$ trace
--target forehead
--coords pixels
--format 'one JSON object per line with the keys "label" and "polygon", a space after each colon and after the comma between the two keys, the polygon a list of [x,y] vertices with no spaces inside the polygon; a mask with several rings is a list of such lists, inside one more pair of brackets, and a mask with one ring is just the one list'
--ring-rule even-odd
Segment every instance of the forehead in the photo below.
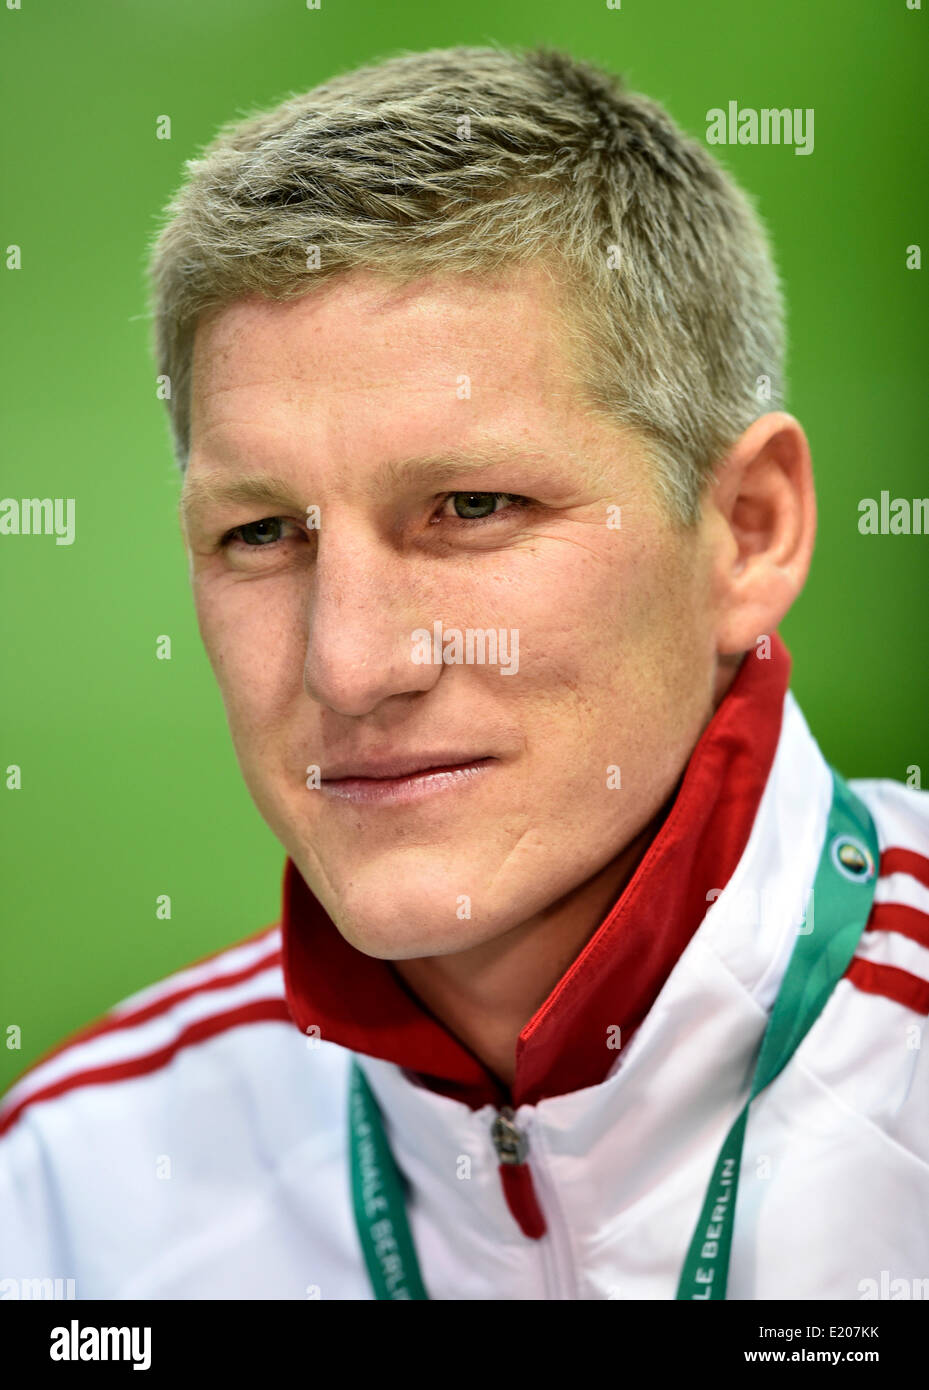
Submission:
{"label": "forehead", "polygon": [[399,285],[366,270],[336,276],[300,298],[276,302],[254,295],[208,313],[198,325],[193,345],[192,425],[211,429],[239,412],[242,403],[254,398],[294,407],[323,395],[388,392],[449,392],[474,400],[476,391],[544,398],[573,386],[577,376],[565,345],[560,311],[561,295],[548,274],[537,267],[515,267],[494,275],[438,275]]}

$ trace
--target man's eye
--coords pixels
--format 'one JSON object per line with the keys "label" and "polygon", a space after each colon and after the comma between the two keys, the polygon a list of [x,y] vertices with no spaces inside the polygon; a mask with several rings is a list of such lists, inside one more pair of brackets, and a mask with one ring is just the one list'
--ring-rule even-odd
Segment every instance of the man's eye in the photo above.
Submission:
{"label": "man's eye", "polygon": [[[522,504],[525,500],[513,494],[484,492],[457,492],[449,495],[446,501],[446,507],[450,502],[454,508],[454,514],[459,520],[482,520],[496,513],[498,500],[513,505]],[[505,506],[498,510],[510,509]]]}
{"label": "man's eye", "polygon": [[239,539],[246,545],[256,547],[264,546],[275,542],[281,539],[285,519],[281,517],[270,517],[252,523],[248,523],[232,529],[224,538],[224,544],[233,539]]}

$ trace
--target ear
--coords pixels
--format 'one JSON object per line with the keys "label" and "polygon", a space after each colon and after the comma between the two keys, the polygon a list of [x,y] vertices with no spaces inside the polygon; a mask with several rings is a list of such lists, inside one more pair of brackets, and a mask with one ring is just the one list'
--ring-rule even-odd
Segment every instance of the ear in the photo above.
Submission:
{"label": "ear", "polygon": [[786,412],[771,412],[759,418],[746,430],[717,468],[704,503],[704,514],[712,523],[715,540],[714,574],[716,603],[716,642],[719,657],[752,650],[759,635],[773,633],[803,588],[810,566],[816,530],[816,504],[810,452],[805,433],[797,421]]}

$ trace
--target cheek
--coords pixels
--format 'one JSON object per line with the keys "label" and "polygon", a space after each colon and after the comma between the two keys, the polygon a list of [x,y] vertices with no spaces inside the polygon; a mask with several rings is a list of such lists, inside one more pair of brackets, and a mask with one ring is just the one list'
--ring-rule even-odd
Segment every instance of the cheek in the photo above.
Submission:
{"label": "cheek", "polygon": [[[692,742],[706,712],[713,646],[705,579],[693,553],[672,539],[630,533],[579,554],[580,563],[555,556],[541,593],[537,589],[522,607],[528,621],[524,642],[527,691],[540,699],[540,716],[550,738],[583,744],[589,757],[609,762],[620,755],[635,762],[642,777],[653,761],[656,771],[680,757],[680,748]],[[568,724],[555,714],[571,710]]]}
{"label": "cheek", "polygon": [[198,621],[202,639],[219,686],[235,739],[258,740],[270,733],[301,691],[305,638],[301,641],[297,607],[286,592],[271,593],[270,584],[242,583],[235,585],[200,585],[195,592]]}
{"label": "cheek", "polygon": [[616,679],[618,658],[632,659],[636,653],[650,645],[665,620],[659,612],[665,593],[653,554],[633,537],[611,540],[612,533],[587,526],[550,544],[520,590],[515,608],[528,672],[578,685],[578,691]]}

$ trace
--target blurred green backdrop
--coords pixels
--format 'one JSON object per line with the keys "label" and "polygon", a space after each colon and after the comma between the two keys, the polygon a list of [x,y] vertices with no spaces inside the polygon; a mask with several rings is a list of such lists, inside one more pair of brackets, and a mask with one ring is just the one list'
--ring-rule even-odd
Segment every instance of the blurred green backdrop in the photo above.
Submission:
{"label": "blurred green backdrop", "polygon": [[[50,537],[0,538],[4,669],[0,767],[22,766],[22,790],[0,789],[4,891],[0,1039],[10,1023],[22,1028],[21,1051],[0,1047],[0,1089],[50,1045],[141,986],[276,919],[284,853],[258,816],[238,772],[219,696],[198,636],[175,515],[178,484],[149,355],[143,265],[157,216],[190,159],[224,121],[395,50],[469,43],[550,43],[623,72],[630,86],[661,101],[684,128],[703,139],[711,106],[815,108],[815,152],[799,158],[790,146],[712,147],[752,195],[771,230],[788,296],[790,409],[806,426],[814,452],[820,508],[819,544],[807,590],[781,630],[794,657],[793,688],[826,755],[846,775],[903,778],[917,764],[928,785],[929,537],[858,534],[858,499],[929,494],[925,440],[927,272],[906,269],[906,248],[926,237],[923,101],[927,14],[899,0],[784,0],[776,6],[648,0],[538,6],[528,0],[475,0],[459,6],[330,0],[311,10],[300,0],[96,0],[91,6],[23,0],[21,10],[0,10],[0,52],[6,140],[1,248],[22,247],[22,269],[1,267],[5,347],[2,497],[75,497],[77,541],[59,548]],[[173,660],[154,659],[159,634],[172,636]],[[170,893],[172,920],[155,919],[155,898]],[[156,117],[171,116],[172,140],[155,139]]]}

